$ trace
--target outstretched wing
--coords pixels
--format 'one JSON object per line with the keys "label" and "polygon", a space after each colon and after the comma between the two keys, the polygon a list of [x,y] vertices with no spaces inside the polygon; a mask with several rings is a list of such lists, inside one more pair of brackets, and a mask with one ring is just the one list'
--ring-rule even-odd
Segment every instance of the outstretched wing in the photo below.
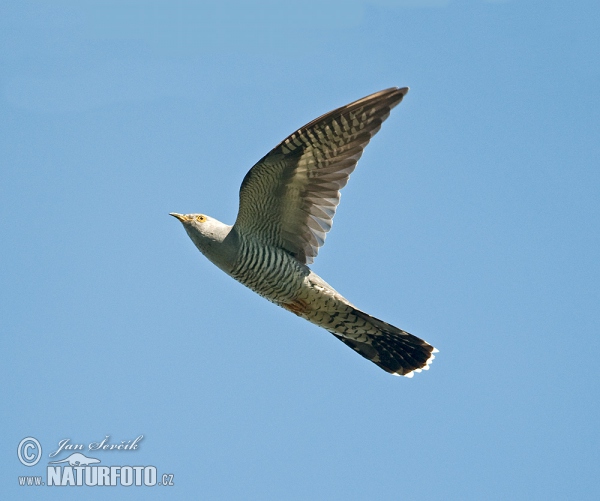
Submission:
{"label": "outstretched wing", "polygon": [[408,91],[406,87],[383,90],[330,112],[314,120],[292,134],[258,162],[245,176],[240,189],[240,206],[234,228],[243,233],[252,235],[268,244],[285,249],[303,263],[308,264],[312,263],[330,228],[340,197],[340,190],[345,186],[365,147],[389,115],[391,109],[399,104]]}

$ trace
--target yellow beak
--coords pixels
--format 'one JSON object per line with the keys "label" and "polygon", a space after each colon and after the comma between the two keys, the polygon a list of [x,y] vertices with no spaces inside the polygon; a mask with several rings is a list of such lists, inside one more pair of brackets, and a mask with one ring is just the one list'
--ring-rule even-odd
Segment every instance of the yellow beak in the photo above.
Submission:
{"label": "yellow beak", "polygon": [[187,219],[184,215],[176,213],[172,213],[168,214],[178,219],[182,223],[187,221]]}

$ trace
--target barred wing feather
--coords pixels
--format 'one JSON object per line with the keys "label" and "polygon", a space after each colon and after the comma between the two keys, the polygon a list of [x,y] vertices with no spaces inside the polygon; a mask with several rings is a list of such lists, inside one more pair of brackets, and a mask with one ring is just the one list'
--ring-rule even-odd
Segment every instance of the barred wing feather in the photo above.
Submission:
{"label": "barred wing feather", "polygon": [[377,132],[393,107],[399,104],[408,91],[406,87],[383,90],[330,112],[314,120],[289,136],[264,157],[246,174],[240,189],[240,206],[234,228],[240,232],[286,250],[304,264],[311,264],[325,240],[340,200],[340,191],[346,184],[368,142]]}

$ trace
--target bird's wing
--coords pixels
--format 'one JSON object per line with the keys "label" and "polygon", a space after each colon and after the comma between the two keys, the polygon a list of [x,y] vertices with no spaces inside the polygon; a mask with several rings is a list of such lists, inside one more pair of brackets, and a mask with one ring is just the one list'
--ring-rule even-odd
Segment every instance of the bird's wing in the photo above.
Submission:
{"label": "bird's wing", "polygon": [[312,263],[330,228],[340,197],[340,190],[345,186],[365,147],[389,115],[391,109],[399,104],[408,91],[407,87],[387,89],[373,94],[323,115],[293,133],[264,157],[246,174],[240,189],[240,206],[234,228],[272,245],[285,249],[303,263],[308,264]]}

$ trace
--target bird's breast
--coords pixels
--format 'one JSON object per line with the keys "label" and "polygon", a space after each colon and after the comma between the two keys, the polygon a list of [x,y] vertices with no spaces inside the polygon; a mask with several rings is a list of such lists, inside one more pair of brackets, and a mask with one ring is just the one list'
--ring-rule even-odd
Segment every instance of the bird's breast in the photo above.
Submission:
{"label": "bird's breast", "polygon": [[235,279],[267,299],[281,305],[285,303],[293,304],[299,293],[303,285],[304,278],[310,273],[309,269],[284,250],[247,239],[240,239],[238,258],[230,274]]}

